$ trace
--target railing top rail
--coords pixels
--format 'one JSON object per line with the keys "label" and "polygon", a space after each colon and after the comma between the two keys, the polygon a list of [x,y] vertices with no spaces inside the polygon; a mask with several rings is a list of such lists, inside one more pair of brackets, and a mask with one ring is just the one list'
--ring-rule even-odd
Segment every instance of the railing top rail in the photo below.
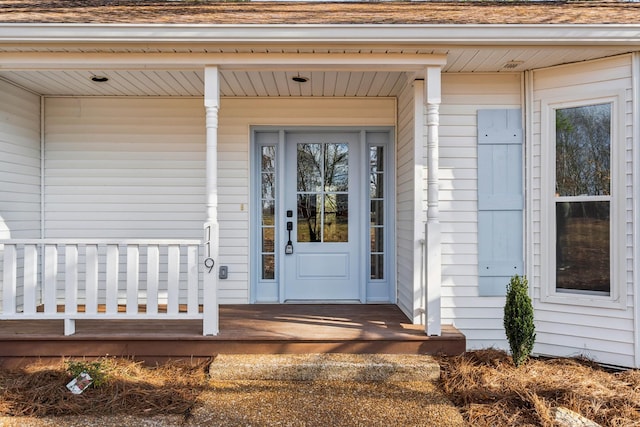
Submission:
{"label": "railing top rail", "polygon": [[89,244],[106,245],[193,245],[202,245],[203,241],[195,239],[102,239],[80,238],[76,239],[64,238],[60,239],[54,238],[48,238],[46,239],[0,239],[0,245],[5,244],[27,244],[50,245],[65,245],[74,244],[85,245]]}

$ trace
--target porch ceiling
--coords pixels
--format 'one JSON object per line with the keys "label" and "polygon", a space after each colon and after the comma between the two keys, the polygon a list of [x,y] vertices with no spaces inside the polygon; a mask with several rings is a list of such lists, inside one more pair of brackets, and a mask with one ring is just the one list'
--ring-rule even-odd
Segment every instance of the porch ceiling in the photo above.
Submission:
{"label": "porch ceiling", "polygon": [[[65,66],[20,67],[9,64],[0,65],[0,78],[44,96],[203,96],[204,84],[204,71],[192,65],[185,65],[183,69],[175,65],[166,66],[158,65],[140,67],[114,66],[90,68],[81,65],[76,69]],[[142,54],[152,53],[197,54],[272,54],[301,54],[306,55],[351,54],[446,55],[445,73],[517,72],[610,56],[628,52],[629,46],[594,46],[583,47],[567,46],[494,46],[386,49],[378,48],[356,49],[340,49],[303,47],[264,51],[236,48],[231,51],[220,49],[215,51],[202,47],[128,49],[124,50],[110,48],[109,53]],[[344,66],[331,69],[301,65],[284,69],[261,69],[255,66],[244,69],[221,68],[221,95],[228,97],[247,97],[270,96],[276,97],[319,96],[349,97],[354,96],[396,96],[406,78],[405,72],[382,68],[378,70],[354,69]],[[34,53],[35,48],[0,45],[0,54],[12,55],[18,51]],[[95,54],[95,46],[91,48],[64,48],[65,53]],[[96,83],[90,79],[95,75],[109,77],[108,82]],[[46,54],[62,53],[59,49],[51,47],[41,51]],[[297,76],[309,78],[306,83],[296,83],[291,79]],[[512,68],[504,68],[507,63],[513,64]]]}

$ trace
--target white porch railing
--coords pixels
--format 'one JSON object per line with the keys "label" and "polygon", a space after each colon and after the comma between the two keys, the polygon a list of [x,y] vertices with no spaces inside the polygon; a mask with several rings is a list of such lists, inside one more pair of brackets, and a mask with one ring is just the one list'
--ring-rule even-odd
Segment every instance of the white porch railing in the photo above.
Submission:
{"label": "white porch railing", "polygon": [[0,241],[0,320],[19,319],[64,319],[64,335],[75,334],[75,319],[204,319],[200,307],[203,302],[203,282],[201,242],[197,240],[159,240],[14,239]]}

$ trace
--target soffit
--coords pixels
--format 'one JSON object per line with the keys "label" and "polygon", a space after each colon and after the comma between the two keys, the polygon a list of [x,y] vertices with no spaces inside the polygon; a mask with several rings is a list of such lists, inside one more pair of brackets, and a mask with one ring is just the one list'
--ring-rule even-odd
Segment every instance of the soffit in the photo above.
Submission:
{"label": "soffit", "polygon": [[[75,46],[19,46],[0,47],[0,77],[41,95],[58,96],[203,96],[203,66],[188,65],[170,66],[141,64],[136,67],[107,64],[66,66],[55,65],[26,68],[15,65],[7,65],[8,61],[2,61],[3,55],[18,55],[22,53],[33,56],[60,55],[63,61],[66,54],[94,55],[99,53],[130,54],[144,58],[146,54],[166,54],[166,64],[170,64],[172,55],[181,55],[224,54],[289,55],[290,65],[274,68],[254,66],[221,68],[221,95],[247,97],[262,96],[396,96],[403,82],[416,71],[378,67],[351,69],[346,65],[332,67],[295,64],[295,54],[310,58],[315,54],[357,57],[371,55],[406,55],[411,58],[422,55],[446,55],[445,73],[517,72],[611,56],[629,52],[628,46],[498,46],[400,47],[392,48],[374,47],[357,49],[333,47],[260,47],[238,46],[231,48],[204,46],[101,46],[97,45]],[[109,82],[97,84],[89,80],[92,75],[109,76]],[[310,78],[306,84],[293,84],[291,78],[298,75]],[[514,68],[503,68],[509,61]]]}

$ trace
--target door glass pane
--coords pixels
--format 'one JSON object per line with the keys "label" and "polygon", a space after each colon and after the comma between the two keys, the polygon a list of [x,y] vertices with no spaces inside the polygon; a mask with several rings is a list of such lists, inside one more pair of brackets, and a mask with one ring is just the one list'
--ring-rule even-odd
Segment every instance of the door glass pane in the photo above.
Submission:
{"label": "door glass pane", "polygon": [[312,144],[297,144],[297,190],[303,192],[314,192],[322,190],[322,178],[323,144],[317,143]]}
{"label": "door glass pane", "polygon": [[588,196],[610,195],[610,164],[611,104],[597,104],[556,110],[556,191],[559,196]]}
{"label": "door glass pane", "polygon": [[317,194],[299,194],[297,200],[298,200],[297,233],[297,242],[320,242],[322,237],[320,233],[321,229],[321,212],[318,208],[322,206],[322,196]]}
{"label": "door glass pane", "polygon": [[348,242],[348,194],[325,194],[324,213],[324,237],[323,241],[328,242]]}
{"label": "door glass pane", "polygon": [[324,162],[324,187],[325,191],[347,191],[348,187],[348,144],[332,144],[325,144],[323,148]]}
{"label": "door glass pane", "polygon": [[610,294],[610,223],[609,213],[610,203],[606,201],[582,202],[573,202],[557,201],[556,206],[556,286],[558,290],[575,290]]}
{"label": "door glass pane", "polygon": [[345,143],[302,143],[297,145],[297,207],[298,213],[297,242],[348,242],[348,176],[349,146]]}

